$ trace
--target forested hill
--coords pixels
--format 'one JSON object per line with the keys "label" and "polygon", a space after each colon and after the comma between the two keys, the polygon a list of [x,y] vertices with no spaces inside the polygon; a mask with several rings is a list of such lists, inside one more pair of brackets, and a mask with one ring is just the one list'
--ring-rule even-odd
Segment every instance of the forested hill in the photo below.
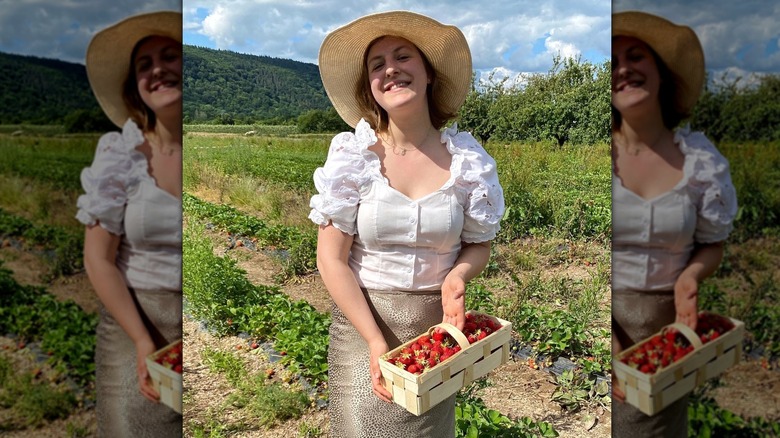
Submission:
{"label": "forested hill", "polygon": [[76,110],[86,110],[91,111],[99,108],[89,86],[84,65],[59,60],[0,53],[0,124],[30,123],[35,124],[60,124],[68,114]]}
{"label": "forested hill", "polygon": [[288,60],[184,45],[184,123],[192,123],[219,120],[226,123],[235,122],[281,121],[293,119],[308,110],[327,109],[330,105],[321,82],[317,65]]}

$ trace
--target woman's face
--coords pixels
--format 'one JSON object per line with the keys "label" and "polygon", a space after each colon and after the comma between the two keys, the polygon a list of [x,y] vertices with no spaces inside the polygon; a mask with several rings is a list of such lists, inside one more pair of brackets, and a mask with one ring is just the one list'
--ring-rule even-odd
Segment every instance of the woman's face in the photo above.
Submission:
{"label": "woman's face", "polygon": [[143,41],[136,51],[133,61],[133,67],[139,94],[144,103],[155,113],[176,106],[180,108],[180,104],[182,97],[182,44],[168,37],[154,36]]}
{"label": "woman's face", "polygon": [[366,65],[372,94],[377,103],[386,111],[391,114],[398,110],[418,109],[428,113],[427,104],[427,87],[430,80],[421,54],[414,44],[402,38],[388,36],[377,41],[369,48]]}
{"label": "woman's face", "polygon": [[658,105],[661,80],[657,64],[650,48],[642,41],[636,38],[620,36],[613,39],[612,44],[612,76],[611,80],[612,98],[612,105],[622,114],[626,111],[646,103]]}

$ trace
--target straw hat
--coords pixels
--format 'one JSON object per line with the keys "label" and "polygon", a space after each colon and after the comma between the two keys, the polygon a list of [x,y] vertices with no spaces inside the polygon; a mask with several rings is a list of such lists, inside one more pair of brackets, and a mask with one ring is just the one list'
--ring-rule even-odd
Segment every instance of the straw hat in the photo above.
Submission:
{"label": "straw hat", "polygon": [[145,37],[156,35],[163,36],[182,42],[182,13],[171,11],[162,11],[132,16],[100,31],[92,39],[86,52],[86,70],[91,87],[98,102],[110,120],[121,128],[129,117],[130,113],[123,100],[122,93],[123,85],[129,74],[131,65],[131,54],[136,44]]}
{"label": "straw hat", "polygon": [[612,35],[634,37],[641,40],[651,47],[669,69],[682,81],[677,87],[677,105],[679,110],[688,113],[693,109],[701,93],[705,77],[704,53],[699,40],[694,31],[689,27],[675,24],[663,18],[643,12],[633,11],[612,14]]}
{"label": "straw hat", "polygon": [[455,113],[464,101],[471,87],[472,71],[471,54],[465,37],[457,27],[450,25],[444,25],[428,17],[408,11],[391,11],[365,16],[335,30],[328,35],[323,42],[319,54],[319,67],[324,87],[330,100],[338,113],[348,125],[355,127],[363,115],[360,104],[355,95],[356,86],[364,69],[364,55],[370,43],[381,36],[392,36],[404,38],[414,44],[426,57],[436,72],[436,92],[447,111]]}

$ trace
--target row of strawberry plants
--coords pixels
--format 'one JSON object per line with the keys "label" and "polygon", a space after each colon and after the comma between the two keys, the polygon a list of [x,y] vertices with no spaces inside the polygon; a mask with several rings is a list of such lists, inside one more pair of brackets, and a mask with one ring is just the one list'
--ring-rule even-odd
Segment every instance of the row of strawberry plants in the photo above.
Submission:
{"label": "row of strawberry plants", "polygon": [[573,357],[586,374],[595,375],[608,375],[611,369],[611,351],[609,342],[612,334],[606,329],[593,327],[588,321],[583,321],[570,312],[552,309],[524,301],[512,304],[496,299],[488,289],[479,284],[469,282],[467,286],[466,303],[467,308],[493,314],[512,322],[514,338],[521,344],[532,346],[534,352],[551,358],[562,357]]}
{"label": "row of strawberry plants", "polygon": [[48,361],[54,368],[73,379],[80,387],[87,387],[94,381],[95,365],[94,366],[95,334],[98,317],[94,314],[87,314],[71,300],[59,301],[43,288],[18,284],[13,277],[11,271],[0,266],[0,288],[3,292],[0,296],[0,334],[15,334],[22,348],[27,343],[40,342],[40,349],[49,356]]}
{"label": "row of strawberry plants", "polygon": [[313,272],[316,267],[316,235],[311,232],[302,231],[297,228],[280,225],[271,225],[253,216],[243,213],[228,205],[217,205],[199,199],[185,192],[183,196],[183,212],[190,219],[209,222],[218,230],[252,239],[257,239],[258,246],[267,247],[272,247],[278,250],[285,250],[287,254],[282,260],[286,276],[299,275]]}
{"label": "row of strawberry plants", "polygon": [[327,347],[330,316],[319,312],[304,301],[293,302],[277,288],[254,285],[247,279],[246,274],[233,259],[214,255],[212,243],[204,236],[203,225],[189,224],[185,230],[183,243],[184,253],[184,294],[187,306],[185,310],[206,324],[218,334],[223,335],[243,332],[254,338],[273,340],[275,349],[287,353],[283,358],[284,364],[317,384],[327,381]]}
{"label": "row of strawberry plants", "polygon": [[[330,315],[318,312],[304,301],[293,302],[276,288],[254,285],[247,279],[246,274],[233,259],[214,255],[214,249],[208,238],[204,237],[202,225],[188,224],[184,234],[184,292],[186,303],[185,312],[206,323],[207,327],[220,335],[247,333],[250,337],[274,341],[274,348],[285,353],[281,360],[284,365],[316,384],[327,382],[327,350]],[[487,409],[480,400],[464,399],[459,401],[456,414],[459,437],[487,436],[498,437],[554,437],[559,435],[550,424],[525,418],[515,421],[494,410]]]}
{"label": "row of strawberry plants", "polygon": [[68,275],[78,271],[83,268],[83,234],[74,232],[62,227],[43,224],[38,224],[26,219],[9,213],[0,208],[0,238],[21,238],[27,246],[37,246],[43,249],[46,254],[45,258],[51,269],[50,275],[56,276],[63,275]]}

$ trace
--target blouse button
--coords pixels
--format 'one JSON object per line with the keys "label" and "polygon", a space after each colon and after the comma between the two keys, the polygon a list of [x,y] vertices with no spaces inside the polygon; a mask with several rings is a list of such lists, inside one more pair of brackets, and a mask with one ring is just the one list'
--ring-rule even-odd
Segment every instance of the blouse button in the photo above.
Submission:
{"label": "blouse button", "polygon": [[407,268],[406,271],[407,273],[411,273],[412,272],[412,268]]}
{"label": "blouse button", "polygon": [[408,234],[409,238],[414,238],[414,233],[411,232]]}
{"label": "blouse button", "polygon": [[410,206],[410,208],[417,208],[417,204],[416,203],[412,203],[408,206]]}
{"label": "blouse button", "polygon": [[411,260],[413,257],[413,255],[411,254],[407,254],[406,258],[409,260]]}
{"label": "blouse button", "polygon": [[414,224],[416,221],[417,220],[413,217],[409,217],[411,218],[409,219],[410,223]]}
{"label": "blouse button", "polygon": [[409,281],[407,281],[404,283],[406,287],[407,287],[411,286],[411,282]]}

